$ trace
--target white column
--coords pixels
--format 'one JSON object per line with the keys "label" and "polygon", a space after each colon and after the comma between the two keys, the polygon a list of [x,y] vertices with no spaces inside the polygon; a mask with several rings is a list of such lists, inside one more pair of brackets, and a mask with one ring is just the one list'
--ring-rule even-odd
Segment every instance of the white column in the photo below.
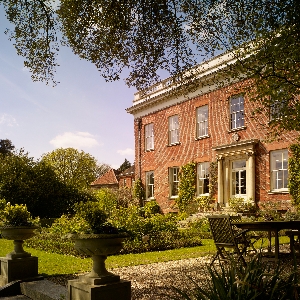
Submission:
{"label": "white column", "polygon": [[218,164],[218,204],[221,206],[223,206],[224,202],[224,188],[223,184],[224,180],[223,171],[223,156],[222,158],[221,156],[217,158]]}
{"label": "white column", "polygon": [[248,154],[248,168],[249,172],[248,181],[248,189],[247,194],[248,198],[252,198],[252,199],[255,203],[255,156],[253,151],[249,151]]}
{"label": "white column", "polygon": [[229,201],[228,201],[231,195],[230,194],[230,186],[231,182],[230,179],[229,168],[230,162],[224,160],[223,167],[224,170],[223,173],[225,177],[223,180],[224,181],[223,194],[223,202],[225,206],[229,206]]}

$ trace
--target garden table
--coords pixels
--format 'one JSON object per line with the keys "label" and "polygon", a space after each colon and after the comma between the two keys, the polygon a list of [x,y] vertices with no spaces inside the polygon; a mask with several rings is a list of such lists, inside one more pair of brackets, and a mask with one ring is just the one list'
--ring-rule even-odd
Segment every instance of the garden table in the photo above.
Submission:
{"label": "garden table", "polygon": [[255,221],[253,222],[233,222],[232,224],[239,228],[243,229],[247,229],[253,231],[268,231],[269,237],[269,244],[268,249],[270,253],[271,251],[271,233],[274,232],[275,240],[275,260],[279,260],[279,241],[278,232],[281,230],[300,230],[300,221]]}

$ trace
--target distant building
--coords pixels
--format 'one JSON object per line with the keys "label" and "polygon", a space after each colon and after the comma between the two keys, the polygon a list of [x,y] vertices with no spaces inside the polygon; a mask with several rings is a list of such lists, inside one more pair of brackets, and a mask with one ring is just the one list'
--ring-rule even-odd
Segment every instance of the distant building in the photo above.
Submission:
{"label": "distant building", "polygon": [[95,189],[106,188],[117,189],[122,187],[126,187],[130,188],[133,186],[135,175],[135,169],[134,164],[133,166],[129,168],[122,172],[118,172],[120,171],[114,169],[110,169],[93,182],[91,184],[91,188]]}
{"label": "distant building", "polygon": [[290,197],[288,187],[288,169],[289,145],[297,141],[298,133],[291,132],[281,137],[281,141],[269,143],[265,141],[268,131],[268,123],[272,117],[271,113],[260,115],[254,118],[252,114],[255,108],[255,103],[251,102],[245,92],[246,80],[225,85],[221,88],[214,84],[214,77],[220,69],[231,63],[232,58],[224,55],[215,58],[198,66],[202,71],[197,78],[199,82],[198,89],[185,95],[172,96],[171,90],[176,89],[176,85],[169,78],[143,91],[137,92],[134,97],[133,104],[127,111],[134,116],[135,153],[136,177],[141,179],[146,191],[146,199],[155,199],[165,213],[170,211],[178,194],[179,174],[181,166],[194,161],[197,165],[196,196],[209,195],[209,175],[211,162],[216,162],[218,167],[217,192],[215,196],[216,200],[220,206],[227,206],[231,197],[241,197],[245,199],[251,199],[257,203],[265,201],[276,201],[281,204],[283,208],[290,206]]}
{"label": "distant building", "polygon": [[135,178],[135,167],[134,165],[119,174],[117,177],[119,184],[119,188],[124,187],[132,188],[134,184]]}

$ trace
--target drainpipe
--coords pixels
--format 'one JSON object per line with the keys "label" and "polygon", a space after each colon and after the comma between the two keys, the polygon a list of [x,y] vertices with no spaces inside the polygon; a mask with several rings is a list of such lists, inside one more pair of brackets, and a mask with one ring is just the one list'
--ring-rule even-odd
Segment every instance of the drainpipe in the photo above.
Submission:
{"label": "drainpipe", "polygon": [[138,176],[140,180],[142,176],[141,171],[141,154],[142,156],[141,149],[141,137],[142,123],[142,119],[140,118],[137,119],[138,125],[138,170],[139,168],[138,175]]}

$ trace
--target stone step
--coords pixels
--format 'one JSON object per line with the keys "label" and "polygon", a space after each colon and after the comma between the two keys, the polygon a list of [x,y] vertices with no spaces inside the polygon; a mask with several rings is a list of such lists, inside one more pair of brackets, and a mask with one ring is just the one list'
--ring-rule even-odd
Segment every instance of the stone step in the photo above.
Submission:
{"label": "stone step", "polygon": [[23,282],[20,284],[21,288],[21,293],[25,296],[29,297],[30,299],[37,300],[60,300],[67,299],[68,294],[67,289],[66,287],[59,285],[45,279],[43,280],[27,282]]}

